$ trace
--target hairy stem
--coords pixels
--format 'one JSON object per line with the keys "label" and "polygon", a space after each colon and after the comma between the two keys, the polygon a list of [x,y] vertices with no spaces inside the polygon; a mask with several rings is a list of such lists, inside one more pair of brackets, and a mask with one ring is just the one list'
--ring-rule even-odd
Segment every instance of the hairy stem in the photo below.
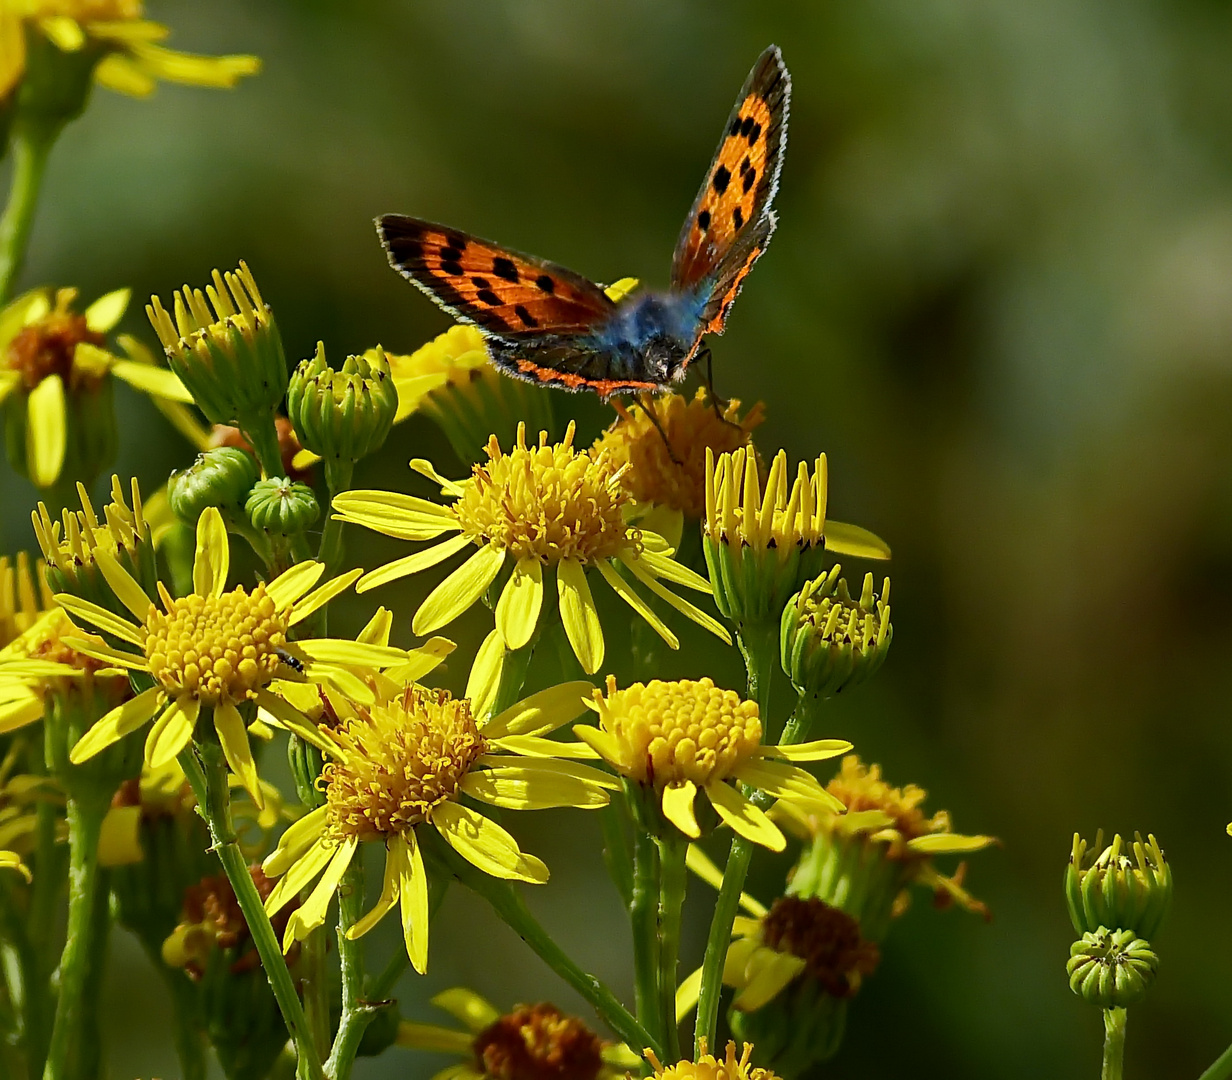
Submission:
{"label": "hairy stem", "polygon": [[330,1056],[325,1065],[327,1075],[333,1080],[348,1080],[364,1031],[375,1014],[364,995],[364,967],[361,941],[348,938],[347,931],[362,918],[364,906],[364,877],[362,859],[355,858],[343,877],[338,894],[339,913],[337,931],[342,987],[342,1009],[340,1021]]}
{"label": "hairy stem", "polygon": [[335,496],[350,489],[354,466],[352,462],[327,459],[325,463],[325,472],[328,496],[328,502],[325,508],[325,520],[318,555],[318,559],[325,564],[329,575],[335,574],[342,563],[344,554],[343,531],[343,523],[335,518],[332,512],[332,502]]}
{"label": "hairy stem", "polygon": [[680,1057],[679,1027],[675,1014],[675,995],[678,979],[678,966],[683,906],[687,887],[686,855],[688,846],[687,840],[680,834],[670,834],[668,838],[659,840],[660,886],[658,918],[661,939],[658,980],[659,984],[661,1021],[666,1037],[666,1048],[673,1062]]}
{"label": "hairy stem", "polygon": [[9,196],[3,215],[0,219],[0,306],[11,298],[13,284],[23,265],[48,157],[55,136],[24,129],[14,133],[13,141],[14,161]]}
{"label": "hairy stem", "polygon": [[635,978],[635,1007],[638,1020],[656,1040],[663,1043],[665,1032],[663,1027],[658,986],[661,942],[658,913],[659,891],[659,852],[654,839],[638,824],[635,828],[633,851],[633,881],[629,909],[633,943]]}
{"label": "hairy stem", "polygon": [[1124,1048],[1126,1031],[1127,1013],[1125,1008],[1104,1009],[1105,1034],[1101,1075],[1101,1080],[1122,1080]]}

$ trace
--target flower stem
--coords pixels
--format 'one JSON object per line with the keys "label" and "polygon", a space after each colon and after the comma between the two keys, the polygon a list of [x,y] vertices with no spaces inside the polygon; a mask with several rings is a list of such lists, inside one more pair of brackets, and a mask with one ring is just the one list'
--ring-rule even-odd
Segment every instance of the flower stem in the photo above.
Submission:
{"label": "flower stem", "polygon": [[350,489],[354,466],[352,462],[332,459],[325,459],[325,472],[328,496],[328,504],[325,508],[325,520],[317,559],[325,564],[329,575],[336,573],[342,562],[344,553],[343,534],[343,523],[335,518],[332,512],[332,501],[337,495]]}
{"label": "flower stem", "polygon": [[659,853],[653,838],[641,825],[635,825],[633,848],[633,882],[629,908],[633,943],[635,978],[635,1007],[638,1020],[657,1041],[662,1042],[665,1034],[660,1006],[659,975],[661,941],[658,915],[659,889]]}
{"label": "flower stem", "polygon": [[493,878],[468,862],[443,841],[437,842],[429,835],[435,855],[461,883],[487,901],[499,917],[517,933],[548,966],[595,1008],[600,1017],[628,1046],[640,1049],[649,1048],[662,1058],[664,1049],[620,1003],[610,989],[597,978],[581,969],[555,942],[529,911],[521,897],[510,882]]}
{"label": "flower stem", "polygon": [[211,833],[215,851],[221,862],[246,922],[277,1003],[296,1047],[299,1057],[297,1075],[303,1080],[325,1080],[320,1060],[310,1036],[306,1019],[278,941],[240,849],[231,817],[227,769],[220,747],[214,742],[195,742],[181,753],[178,759],[192,786]]}
{"label": "flower stem", "polygon": [[1105,1035],[1101,1076],[1101,1080],[1121,1080],[1123,1067],[1124,1044],[1126,1032],[1127,1012],[1125,1008],[1104,1009]]}
{"label": "flower stem", "polygon": [[1230,1045],[1210,1067],[1201,1074],[1200,1080],[1228,1080],[1232,1075],[1232,1045]]}
{"label": "flower stem", "polygon": [[660,887],[658,916],[661,939],[658,982],[659,981],[661,1020],[666,1037],[666,1048],[672,1061],[680,1059],[679,1027],[675,1014],[675,993],[677,985],[682,916],[687,884],[686,856],[688,845],[684,837],[673,833],[665,839],[659,839]]}
{"label": "flower stem", "polygon": [[[739,901],[753,853],[753,842],[737,834],[732,841],[706,944],[695,1024],[695,1046],[699,1052],[703,1039],[711,1048],[715,1045],[722,973]],[[778,634],[774,626],[751,626],[738,629],[738,642],[746,665],[748,698],[757,702],[763,726],[763,740],[768,744],[778,741],[768,734],[770,689],[775,665],[778,658]],[[761,792],[745,792],[763,810],[771,799]],[[800,736],[796,730],[792,742]]]}
{"label": "flower stem", "polygon": [[17,1022],[21,1048],[25,1051],[26,1075],[40,1074],[45,1053],[47,997],[43,991],[45,984],[39,980],[40,960],[27,932],[27,928],[9,890],[7,881],[0,881],[0,938],[12,951],[14,963],[4,971],[3,981],[9,1002],[17,1008],[19,1015]]}
{"label": "flower stem", "polygon": [[345,873],[339,891],[337,932],[342,986],[342,1010],[339,1025],[325,1070],[330,1080],[347,1080],[364,1032],[376,1011],[365,999],[362,942],[348,938],[346,931],[361,919],[364,907],[364,878],[362,860],[355,858]]}
{"label": "flower stem", "polygon": [[23,129],[14,133],[14,161],[9,196],[3,215],[0,219],[0,304],[6,303],[10,298],[13,284],[23,265],[47,161],[55,136],[35,130]]}
{"label": "flower stem", "polygon": [[266,477],[270,478],[283,476],[284,472],[274,417],[272,413],[240,418],[238,426],[251,446]]}
{"label": "flower stem", "polygon": [[499,684],[490,710],[491,716],[496,716],[517,702],[521,695],[539,634],[537,629],[534,637],[522,648],[508,651],[505,655],[502,665]]}
{"label": "flower stem", "polygon": [[68,916],[66,938],[59,969],[59,993],[48,1054],[43,1073],[44,1080],[68,1080],[78,1074],[78,1065],[88,1033],[84,1029],[87,1007],[86,994],[91,974],[91,962],[100,956],[93,937],[98,931],[96,912],[100,882],[98,860],[98,841],[105,809],[88,805],[70,798],[67,804],[70,852]]}

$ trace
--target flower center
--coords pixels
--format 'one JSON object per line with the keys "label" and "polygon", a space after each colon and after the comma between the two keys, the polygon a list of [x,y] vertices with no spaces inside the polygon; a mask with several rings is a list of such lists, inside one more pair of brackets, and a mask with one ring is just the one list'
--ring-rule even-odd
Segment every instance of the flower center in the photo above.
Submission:
{"label": "flower center", "polygon": [[920,807],[928,793],[917,785],[907,785],[901,788],[893,788],[881,778],[880,765],[865,766],[856,755],[847,755],[842,761],[839,774],[829,782],[826,789],[846,805],[848,813],[878,809],[894,818],[894,827],[901,835],[903,840],[909,840],[932,832],[948,831],[949,821],[947,813],[940,812],[931,819],[926,818]]}
{"label": "flower center", "polygon": [[89,329],[84,315],[57,310],[19,331],[9,343],[5,357],[6,365],[21,375],[24,388],[32,392],[46,377],[59,374],[66,388],[76,389],[82,370],[74,368],[73,359],[77,345],[83,342],[102,347],[105,341],[104,335]]}
{"label": "flower center", "polygon": [[272,679],[280,661],[278,650],[286,644],[287,620],[278,611],[262,583],[249,595],[242,586],[215,598],[195,594],[173,601],[165,614],[152,607],[146,621],[145,653],[152,675],[172,695],[189,694],[208,706],[223,700],[241,703]]}
{"label": "flower center", "polygon": [[718,689],[709,677],[701,680],[653,681],[647,684],[636,683],[619,692],[611,678],[603,706],[604,728],[614,736],[622,749],[621,771],[632,779],[658,787],[688,779],[701,786],[725,778],[760,745],[762,730],[756,703],[742,700],[734,691]]}
{"label": "flower center", "polygon": [[625,525],[623,509],[631,499],[620,486],[617,467],[609,455],[601,453],[595,458],[572,447],[574,429],[572,423],[562,443],[549,446],[543,433],[537,447],[526,447],[524,426],[519,427],[517,444],[511,453],[504,454],[493,436],[487,448],[489,463],[475,466],[473,476],[452,508],[465,535],[489,541],[511,552],[517,558],[531,555],[552,566],[567,558],[589,563],[616,555],[637,544],[636,533]]}
{"label": "flower center", "polygon": [[644,409],[631,410],[598,439],[594,449],[609,451],[617,463],[631,466],[621,474],[621,483],[634,500],[670,507],[695,520],[705,516],[705,467],[707,447],[718,455],[748,444],[751,431],[763,420],[763,409],[759,403],[741,420],[738,416],[739,401],[730,401],[721,419],[700,388],[692,402],[677,394],[662,395],[650,403],[660,426],[656,427]]}
{"label": "flower center", "polygon": [[819,899],[788,896],[777,898],[762,924],[762,937],[765,944],[779,952],[789,953],[806,961],[806,974],[823,985],[827,993],[834,997],[852,996],[859,987],[861,979],[874,971],[880,959],[879,949],[875,944],[862,939],[857,920]]}
{"label": "flower center", "polygon": [[563,1014],[553,1005],[547,1003],[520,1007],[498,1019],[476,1037],[473,1044],[476,1061],[484,1077],[493,1080],[595,1080],[603,1066],[601,1040],[579,1020]]}
{"label": "flower center", "polygon": [[345,722],[333,735],[343,751],[342,760],[328,762],[323,772],[331,831],[338,837],[352,836],[364,840],[399,835],[429,816],[434,805],[457,798],[460,782],[487,748],[465,699],[454,699],[446,692],[410,686],[399,699],[377,706]]}
{"label": "flower center", "polygon": [[735,1052],[735,1043],[729,1040],[725,1058],[717,1058],[705,1051],[704,1043],[697,1061],[684,1061],[665,1067],[652,1058],[655,1067],[654,1080],[778,1080],[776,1074],[764,1069],[749,1066],[753,1047],[745,1042],[742,1055],[737,1059]]}

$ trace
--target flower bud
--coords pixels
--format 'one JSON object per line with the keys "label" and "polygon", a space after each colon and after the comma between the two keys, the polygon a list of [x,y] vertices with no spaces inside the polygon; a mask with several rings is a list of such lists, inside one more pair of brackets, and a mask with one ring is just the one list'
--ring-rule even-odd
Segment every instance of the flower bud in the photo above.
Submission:
{"label": "flower bud", "polygon": [[173,296],[174,321],[155,295],[145,310],[164,348],[171,367],[207,418],[214,424],[236,424],[246,430],[255,423],[265,424],[286,393],[289,380],[280,336],[270,308],[266,305],[246,264],[241,261],[239,270],[222,275],[216,270],[205,292],[185,286]]}
{"label": "flower bud", "polygon": [[398,398],[386,356],[380,346],[369,350],[362,356],[349,356],[339,371],[326,364],[323,344],[319,343],[314,357],[300,363],[290,381],[287,397],[288,414],[302,446],[325,459],[352,463],[377,451],[387,438],[398,408]]}
{"label": "flower bud", "polygon": [[809,582],[789,601],[783,612],[780,637],[782,666],[799,693],[820,697],[836,694],[867,679],[882,665],[892,639],[889,602],[889,578],[885,579],[880,597],[873,592],[873,574],[866,573],[860,598],[853,600],[837,563],[828,573]]}
{"label": "flower bud", "polygon": [[308,485],[285,478],[269,478],[256,482],[247,498],[245,509],[249,519],[254,527],[276,535],[290,536],[302,532],[314,523],[320,516],[320,508],[314,493]]}
{"label": "flower bud", "polygon": [[226,447],[209,450],[199,455],[194,463],[186,469],[172,472],[168,484],[168,500],[175,515],[183,522],[194,526],[204,509],[211,506],[222,507],[242,505],[260,474],[256,461],[251,455],[240,449]]}
{"label": "flower bud", "polygon": [[1104,1009],[1123,1008],[1142,1000],[1154,979],[1159,961],[1148,941],[1125,929],[1113,930],[1102,927],[1095,931],[1085,933],[1071,947],[1067,970],[1071,990],[1089,1003]]}
{"label": "flower bud", "polygon": [[1145,843],[1137,832],[1131,850],[1134,857],[1122,853],[1125,845],[1119,833],[1108,847],[1100,850],[1103,834],[1099,832],[1091,848],[1075,833],[1070,863],[1065,873],[1065,892],[1072,924],[1078,933],[1090,933],[1105,927],[1129,930],[1148,939],[1156,936],[1170,905],[1172,893],[1172,875],[1159,844],[1152,834]]}

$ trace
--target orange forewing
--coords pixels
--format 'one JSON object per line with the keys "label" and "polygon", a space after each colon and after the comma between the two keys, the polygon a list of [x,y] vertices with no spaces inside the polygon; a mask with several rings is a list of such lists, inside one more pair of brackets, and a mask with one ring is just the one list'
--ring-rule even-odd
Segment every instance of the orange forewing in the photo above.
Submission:
{"label": "orange forewing", "polygon": [[599,286],[562,267],[509,250],[454,229],[399,215],[386,215],[378,220],[378,228],[392,265],[451,312],[496,335],[514,336],[532,333],[575,333],[589,329],[610,315],[614,305]]}

